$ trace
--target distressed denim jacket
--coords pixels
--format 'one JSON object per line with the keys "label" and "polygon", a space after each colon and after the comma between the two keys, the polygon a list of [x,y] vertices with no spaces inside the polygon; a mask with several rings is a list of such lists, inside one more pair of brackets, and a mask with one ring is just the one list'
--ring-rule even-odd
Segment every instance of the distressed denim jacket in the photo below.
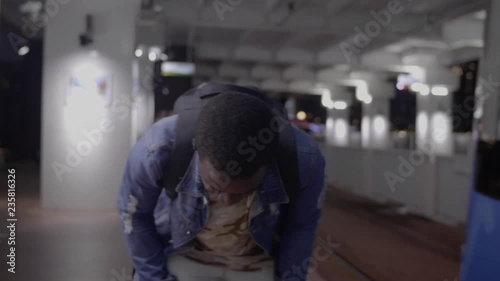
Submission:
{"label": "distressed denim jacket", "polygon": [[[193,248],[196,236],[204,227],[209,216],[208,201],[198,173],[198,156],[196,152],[185,175],[177,187],[178,195],[175,200],[170,200],[162,186],[161,179],[173,146],[177,116],[174,115],[163,119],[154,124],[137,143],[130,152],[118,195],[117,208],[121,218],[126,240],[136,272],[135,280],[144,281],[177,280],[168,272],[166,264],[168,256],[184,252]],[[301,185],[300,194],[291,200],[287,195],[276,163],[270,166],[250,208],[249,219],[249,230],[256,243],[274,258],[276,280],[285,280],[298,281],[305,280],[309,263],[325,190],[324,181],[325,160],[314,140],[302,131],[295,129]]]}

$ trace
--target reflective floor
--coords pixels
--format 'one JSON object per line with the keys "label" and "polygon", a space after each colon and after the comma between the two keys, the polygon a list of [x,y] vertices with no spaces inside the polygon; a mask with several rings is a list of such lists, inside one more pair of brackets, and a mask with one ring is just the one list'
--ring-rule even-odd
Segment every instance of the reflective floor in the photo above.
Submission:
{"label": "reflective floor", "polygon": [[[332,188],[326,200],[311,263],[311,280],[336,281],[364,281],[368,280],[385,281],[452,281],[457,277],[459,264],[460,248],[463,242],[463,227],[448,227],[413,216],[402,216],[381,212],[385,207]],[[17,168],[17,198],[16,275],[6,272],[6,256],[2,254],[0,258],[1,263],[0,280],[83,281],[129,281],[131,265],[123,238],[118,216],[114,210],[99,212],[73,212],[43,209],[39,208],[38,174],[37,167],[33,165],[23,165]],[[1,212],[0,217],[3,226],[6,219],[6,193],[0,195]],[[5,238],[6,228],[0,229],[1,253],[7,253],[7,244]],[[0,177],[5,178],[5,171],[0,171]]]}

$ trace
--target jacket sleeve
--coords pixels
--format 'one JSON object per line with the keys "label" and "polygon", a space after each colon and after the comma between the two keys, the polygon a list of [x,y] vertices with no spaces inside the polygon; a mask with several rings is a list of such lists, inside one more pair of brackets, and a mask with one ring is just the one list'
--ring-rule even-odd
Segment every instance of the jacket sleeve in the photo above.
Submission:
{"label": "jacket sleeve", "polygon": [[158,153],[156,148],[152,150],[147,147],[146,136],[139,140],[130,152],[120,187],[117,203],[117,208],[121,219],[126,241],[133,263],[136,273],[134,280],[145,281],[175,280],[176,279],[167,272],[166,263],[166,258],[163,251],[164,246],[156,229],[154,221],[154,211],[157,201],[162,189],[158,183],[161,176],[161,171],[159,167],[159,160],[155,158]]}
{"label": "jacket sleeve", "polygon": [[285,281],[305,281],[307,278],[307,272],[309,265],[317,227],[321,213],[321,207],[324,197],[326,189],[325,182],[325,160],[318,148],[317,153],[312,154],[309,172],[309,178],[297,196],[290,201],[282,218],[284,222],[278,250],[276,273],[276,279]]}

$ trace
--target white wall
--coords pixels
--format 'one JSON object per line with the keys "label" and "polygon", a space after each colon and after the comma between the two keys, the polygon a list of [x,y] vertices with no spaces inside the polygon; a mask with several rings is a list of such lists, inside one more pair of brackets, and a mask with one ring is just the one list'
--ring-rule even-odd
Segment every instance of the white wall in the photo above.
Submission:
{"label": "white wall", "polygon": [[471,160],[470,156],[461,156],[438,157],[438,180],[437,185],[439,186],[438,193],[438,213],[441,220],[458,220],[464,223],[466,216],[471,183]]}
{"label": "white wall", "polygon": [[[465,222],[469,195],[469,179],[470,175],[469,168],[471,162],[469,156],[438,156],[433,160],[423,154],[425,158],[418,158],[416,151],[394,150],[372,150],[360,148],[344,147],[336,147],[323,143],[320,147],[325,155],[327,162],[326,170],[329,183],[339,188],[346,189],[354,193],[380,201],[393,201],[403,203],[412,212],[437,220],[449,223]],[[390,172],[400,177],[401,181],[394,181],[392,186],[385,176]],[[410,167],[405,166],[404,162],[409,163]]]}
{"label": "white wall", "polygon": [[[43,207],[69,209],[114,209],[117,192],[130,146],[131,133],[130,112],[132,85],[132,62],[135,46],[134,32],[137,9],[137,1],[105,0],[74,0],[60,6],[58,13],[51,17],[45,30],[42,102],[42,143],[41,198]],[[84,65],[88,66],[83,72],[90,76],[95,74],[93,70],[97,70],[112,76],[112,102],[106,107],[96,95],[82,96],[79,101],[65,105],[64,100],[72,75]],[[84,18],[87,13],[95,16],[95,30],[94,45],[84,48],[79,45],[78,35],[84,31]],[[96,133],[93,137],[86,137],[84,131]],[[100,137],[96,130],[104,129]]]}
{"label": "white wall", "polygon": [[329,183],[334,185],[339,188],[347,188],[358,194],[365,194],[364,186],[363,182],[365,155],[363,150],[359,148],[354,148],[344,147],[346,148],[331,146],[326,146],[324,153],[327,163],[326,171],[328,176]]}

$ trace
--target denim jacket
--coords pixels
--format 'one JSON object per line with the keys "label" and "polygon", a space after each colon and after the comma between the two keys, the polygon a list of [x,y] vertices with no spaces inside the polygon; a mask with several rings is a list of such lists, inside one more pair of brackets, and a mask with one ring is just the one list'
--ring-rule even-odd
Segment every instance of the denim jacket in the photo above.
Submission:
{"label": "denim jacket", "polygon": [[[178,197],[171,201],[162,187],[161,179],[173,146],[177,116],[174,115],[163,119],[154,124],[137,143],[130,152],[118,195],[117,208],[121,218],[126,240],[136,272],[135,280],[144,281],[177,280],[168,272],[166,264],[168,256],[184,252],[193,248],[196,236],[204,227],[209,216],[208,201],[198,173],[198,154],[193,155],[189,168],[177,187]],[[306,276],[325,191],[324,178],[325,160],[314,140],[303,132],[295,128],[301,186],[300,193],[291,200],[287,195],[276,163],[270,166],[250,208],[249,217],[249,230],[256,243],[274,258],[276,280],[284,280],[299,281],[306,280]]]}

